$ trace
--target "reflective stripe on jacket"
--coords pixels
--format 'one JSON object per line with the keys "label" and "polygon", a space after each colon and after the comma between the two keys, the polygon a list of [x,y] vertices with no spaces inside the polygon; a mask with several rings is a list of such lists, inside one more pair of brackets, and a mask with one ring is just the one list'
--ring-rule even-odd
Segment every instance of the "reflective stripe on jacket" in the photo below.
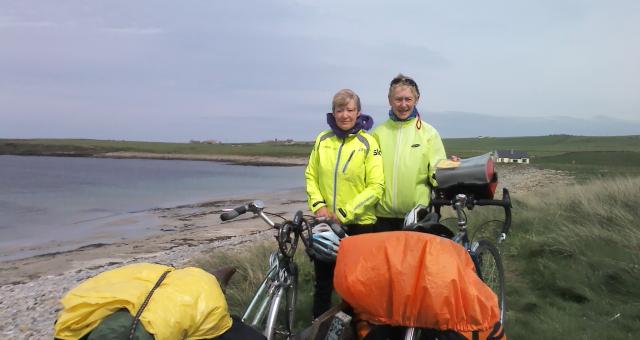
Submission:
{"label": "reflective stripe on jacket", "polygon": [[382,195],[384,187],[383,163],[378,144],[372,136],[363,131],[349,135],[343,140],[336,136],[330,129],[319,134],[314,145],[305,174],[309,208],[314,213],[320,208],[325,206],[340,219],[343,224],[372,224],[376,222],[374,207]]}
{"label": "reflective stripe on jacket", "polygon": [[404,218],[409,211],[418,204],[428,205],[430,200],[430,192],[429,185],[434,186],[436,185],[433,175],[435,171],[435,165],[440,160],[446,158],[444,147],[439,134],[432,126],[423,122],[419,130],[416,126],[415,119],[404,121],[394,121],[390,119],[381,125],[375,128],[372,134],[379,144],[383,155],[385,182],[385,192],[376,208],[376,215],[383,217]]}

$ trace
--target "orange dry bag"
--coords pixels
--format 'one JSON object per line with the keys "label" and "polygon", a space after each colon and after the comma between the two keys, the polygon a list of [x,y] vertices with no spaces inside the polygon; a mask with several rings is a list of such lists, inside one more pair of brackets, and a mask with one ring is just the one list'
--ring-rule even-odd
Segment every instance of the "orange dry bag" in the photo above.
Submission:
{"label": "orange dry bag", "polygon": [[491,289],[483,283],[476,273],[473,261],[463,247],[453,241],[437,236],[418,232],[398,231],[352,236],[341,240],[334,276],[334,286],[341,297],[352,306],[361,319],[378,324],[426,328],[462,332],[491,330],[499,320],[500,314],[497,298]]}

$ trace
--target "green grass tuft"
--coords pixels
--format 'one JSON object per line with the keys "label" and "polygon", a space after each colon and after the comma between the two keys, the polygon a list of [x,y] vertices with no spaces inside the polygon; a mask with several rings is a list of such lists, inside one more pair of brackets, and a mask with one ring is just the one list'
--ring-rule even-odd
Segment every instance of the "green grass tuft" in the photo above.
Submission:
{"label": "green grass tuft", "polygon": [[547,338],[614,339],[629,338],[640,329],[640,277],[640,231],[636,228],[640,215],[637,204],[640,200],[640,178],[620,178],[603,181],[594,181],[581,185],[519,197],[514,204],[514,224],[512,236],[505,244],[503,251],[504,261],[507,268],[507,324],[509,335],[516,339],[527,338]]}
{"label": "green grass tuft", "polygon": [[[193,265],[210,271],[220,267],[235,266],[238,270],[231,280],[225,294],[231,313],[236,315],[241,316],[264,278],[268,268],[268,260],[271,253],[277,249],[277,244],[275,240],[256,243],[249,246],[242,246],[237,249],[227,250],[216,250],[207,255],[193,260]],[[296,311],[296,324],[294,329],[300,330],[309,325],[312,318],[311,314],[313,285],[313,265],[304,251],[304,246],[300,243],[294,259],[298,265],[299,271],[298,291]]]}

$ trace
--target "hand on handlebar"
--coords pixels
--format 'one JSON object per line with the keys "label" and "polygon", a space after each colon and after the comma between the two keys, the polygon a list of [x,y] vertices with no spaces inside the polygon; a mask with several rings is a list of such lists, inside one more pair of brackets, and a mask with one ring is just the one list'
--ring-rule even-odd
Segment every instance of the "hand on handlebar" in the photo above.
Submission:
{"label": "hand on handlebar", "polygon": [[328,210],[326,206],[322,207],[315,212],[315,216],[318,218],[325,218],[332,221],[339,221],[336,215],[332,213]]}

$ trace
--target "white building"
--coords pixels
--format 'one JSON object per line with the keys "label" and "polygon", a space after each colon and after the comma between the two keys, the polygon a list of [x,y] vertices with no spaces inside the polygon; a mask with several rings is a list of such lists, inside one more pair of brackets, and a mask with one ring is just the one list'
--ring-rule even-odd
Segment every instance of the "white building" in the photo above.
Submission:
{"label": "white building", "polygon": [[495,154],[496,154],[496,161],[499,163],[519,163],[528,164],[530,163],[530,159],[526,151],[521,151],[510,149],[512,150],[497,150]]}

